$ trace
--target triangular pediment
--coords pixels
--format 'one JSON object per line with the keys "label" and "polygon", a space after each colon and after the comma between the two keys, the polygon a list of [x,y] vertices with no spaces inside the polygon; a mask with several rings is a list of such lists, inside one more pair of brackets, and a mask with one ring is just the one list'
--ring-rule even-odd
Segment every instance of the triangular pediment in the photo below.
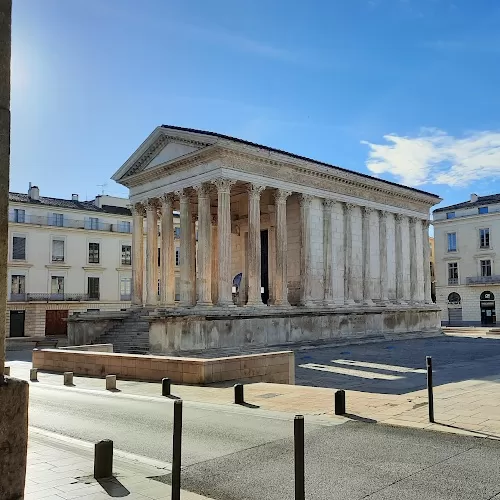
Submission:
{"label": "triangular pediment", "polygon": [[171,161],[184,156],[188,154],[192,153],[202,148],[187,144],[176,142],[172,140],[166,144],[163,148],[142,170],[147,170],[155,167],[158,165]]}

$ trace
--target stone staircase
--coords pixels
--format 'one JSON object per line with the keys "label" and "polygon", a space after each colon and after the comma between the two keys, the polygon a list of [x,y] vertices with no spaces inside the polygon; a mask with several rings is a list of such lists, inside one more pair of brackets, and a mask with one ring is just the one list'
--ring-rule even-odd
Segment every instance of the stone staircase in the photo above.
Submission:
{"label": "stone staircase", "polygon": [[135,311],[130,311],[130,315],[117,324],[112,327],[101,336],[96,343],[109,343],[113,344],[113,351],[117,353],[140,354],[145,354],[149,353],[149,322],[141,317],[146,313],[140,309]]}

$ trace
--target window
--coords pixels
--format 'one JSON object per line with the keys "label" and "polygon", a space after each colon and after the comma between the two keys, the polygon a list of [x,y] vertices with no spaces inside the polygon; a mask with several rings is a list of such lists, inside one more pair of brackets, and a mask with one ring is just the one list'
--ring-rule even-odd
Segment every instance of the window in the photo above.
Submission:
{"label": "window", "polygon": [[480,268],[481,276],[483,277],[487,277],[492,275],[491,262],[492,261],[488,259],[486,260],[480,260]]}
{"label": "window", "polygon": [[118,232],[126,233],[130,233],[131,231],[131,223],[128,221],[120,221],[118,225]]}
{"label": "window", "polygon": [[131,265],[131,246],[129,245],[122,245],[121,250],[121,264],[124,265]]}
{"label": "window", "polygon": [[89,243],[89,263],[99,264],[100,260],[100,254],[99,247],[100,247],[99,243]]}
{"label": "window", "polygon": [[89,300],[99,300],[100,296],[100,287],[99,278],[97,277],[89,277],[88,280],[88,292]]}
{"label": "window", "polygon": [[132,279],[127,277],[128,278],[121,278],[120,283],[120,300],[131,300],[131,293]]}
{"label": "window", "polygon": [[51,294],[54,295],[63,295],[64,293],[64,277],[56,276],[52,276],[51,279]]}
{"label": "window", "polygon": [[489,228],[485,228],[487,229],[481,229],[479,230],[480,240],[480,248],[489,248],[490,244],[490,241]]}
{"label": "window", "polygon": [[25,221],[25,210],[23,209],[14,209],[13,217],[13,221],[19,223],[24,223]]}
{"label": "window", "polygon": [[180,299],[180,278],[176,277],[175,280],[175,301],[179,301]]}
{"label": "window", "polygon": [[455,212],[447,212],[446,217],[447,219],[451,219],[455,218]]}
{"label": "window", "polygon": [[178,266],[180,265],[180,252],[179,248],[176,248],[175,253],[175,265]]}
{"label": "window", "polygon": [[452,304],[457,305],[461,304],[461,298],[459,294],[455,292],[453,292],[449,294],[448,299],[448,304]]}
{"label": "window", "polygon": [[449,233],[447,234],[448,246],[448,252],[456,252],[457,250],[457,239],[456,234],[454,231],[453,233]]}
{"label": "window", "polygon": [[175,227],[174,230],[174,237],[175,239],[179,239],[180,237],[180,227]]}
{"label": "window", "polygon": [[13,239],[13,252],[12,256],[13,260],[26,260],[26,237],[14,236]]}
{"label": "window", "polygon": [[64,225],[64,215],[60,213],[53,213],[49,218],[49,225],[51,225],[61,227],[65,226]]}
{"label": "window", "polygon": [[99,219],[96,217],[90,217],[87,222],[86,227],[87,229],[98,230],[99,226]]}
{"label": "window", "polygon": [[455,263],[448,263],[448,285],[457,285],[459,280],[458,271],[458,263],[454,262]]}
{"label": "window", "polygon": [[159,247],[158,250],[158,254],[157,252],[158,262],[158,267],[160,267],[161,263],[161,254],[160,256],[161,252]]}
{"label": "window", "polygon": [[478,212],[480,214],[487,214],[488,212],[488,208],[487,206],[485,207],[479,207]]}
{"label": "window", "polygon": [[25,281],[26,279],[24,275],[12,275],[11,280],[11,293],[13,296],[20,295],[24,295],[25,293]]}
{"label": "window", "polygon": [[53,240],[52,241],[52,261],[55,262],[64,262],[64,240],[61,240],[55,239]]}

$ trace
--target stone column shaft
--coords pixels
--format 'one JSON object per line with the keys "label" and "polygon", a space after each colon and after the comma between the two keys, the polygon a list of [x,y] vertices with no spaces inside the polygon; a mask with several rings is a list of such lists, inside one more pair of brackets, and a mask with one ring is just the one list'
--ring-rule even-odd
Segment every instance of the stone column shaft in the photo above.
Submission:
{"label": "stone column shaft", "polygon": [[275,306],[288,306],[288,283],[287,260],[287,215],[286,200],[291,195],[291,191],[277,190],[275,194],[276,220],[276,225],[275,266],[276,272],[275,277],[274,298],[273,302]]}
{"label": "stone column shaft", "polygon": [[410,260],[410,299],[412,303],[418,303],[418,283],[417,260],[417,230],[416,228],[417,220],[414,216],[409,219],[410,224],[409,227],[409,238]]}
{"label": "stone column shaft", "polygon": [[268,228],[268,281],[269,293],[268,304],[270,305],[274,304],[274,299],[276,292],[276,229],[275,214],[270,214],[270,224]]}
{"label": "stone column shaft", "polygon": [[429,220],[422,220],[422,232],[423,254],[424,283],[424,299],[426,304],[432,304],[431,285],[430,260],[430,254],[429,229]]}
{"label": "stone column shaft", "polygon": [[370,223],[370,214],[374,211],[369,207],[363,207],[362,212],[362,241],[363,263],[363,269],[362,273],[363,281],[363,303],[366,305],[374,305],[371,295],[372,291],[371,280],[371,246]]}
{"label": "stone column shaft", "polygon": [[152,199],[148,201],[146,208],[147,232],[146,265],[146,306],[156,306],[158,301],[158,265],[157,261],[158,257],[158,199]]}
{"label": "stone column shaft", "polygon": [[211,239],[211,300],[213,304],[218,304],[218,235],[217,216],[212,214],[211,219],[211,232],[212,230]]}
{"label": "stone column shaft", "polygon": [[382,210],[379,214],[379,222],[380,268],[380,298],[382,305],[389,304],[388,293],[388,253],[387,230],[387,221],[389,214]]}
{"label": "stone column shaft", "polygon": [[143,231],[145,210],[144,205],[137,203],[132,207],[133,217],[132,255],[132,304],[135,306],[143,306],[143,293],[144,289],[143,285],[144,261],[144,242]]}
{"label": "stone column shaft", "polygon": [[175,259],[174,236],[173,211],[173,205],[174,199],[172,194],[165,194],[162,199],[161,234],[161,250],[160,255],[161,259],[160,302],[162,306],[172,307],[175,303],[175,276],[174,271]]}
{"label": "stone column shaft", "polygon": [[324,265],[324,304],[327,306],[331,306],[335,305],[334,298],[334,275],[333,268],[334,264],[333,253],[333,249],[334,245],[333,240],[333,214],[334,200],[323,200],[323,243]]}
{"label": "stone column shaft", "polygon": [[395,219],[395,246],[396,268],[396,293],[397,303],[402,304],[406,304],[404,294],[404,281],[403,258],[403,239],[402,224],[405,216],[401,214],[396,214]]}
{"label": "stone column shaft", "polygon": [[301,284],[300,305],[308,307],[313,305],[311,296],[312,292],[311,281],[311,276],[312,272],[311,265],[311,203],[314,196],[302,194],[300,200],[301,222],[301,254],[300,268]]}
{"label": "stone column shaft", "polygon": [[197,187],[198,197],[198,234],[197,257],[198,264],[197,293],[198,297],[197,306],[212,306],[212,300],[211,295],[212,289],[211,281],[212,277],[211,265],[212,263],[211,252],[212,248],[211,243],[211,237],[212,229],[211,224],[210,201],[210,192],[208,186],[204,184]]}
{"label": "stone column shaft", "polygon": [[345,268],[344,273],[345,284],[344,299],[346,305],[355,305],[354,294],[353,272],[352,265],[353,255],[352,242],[353,238],[352,231],[353,227],[352,220],[353,212],[355,205],[347,203],[344,206],[344,236],[345,240],[344,251],[344,264]]}
{"label": "stone column shaft", "polygon": [[218,179],[213,183],[216,185],[218,194],[218,273],[218,305],[222,307],[229,307],[234,306],[232,298],[231,252],[231,221],[230,190],[235,181],[228,179]]}
{"label": "stone column shaft", "polygon": [[192,271],[193,263],[193,246],[192,228],[193,228],[191,207],[188,190],[183,190],[176,193],[180,201],[180,291],[180,302],[182,306],[189,307],[194,305],[193,294],[195,284],[193,281]]}

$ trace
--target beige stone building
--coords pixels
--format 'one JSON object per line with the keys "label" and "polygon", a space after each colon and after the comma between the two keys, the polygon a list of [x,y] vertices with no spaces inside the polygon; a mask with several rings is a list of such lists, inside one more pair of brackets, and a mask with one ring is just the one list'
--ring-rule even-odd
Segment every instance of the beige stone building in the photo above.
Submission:
{"label": "beige stone building", "polygon": [[496,325],[496,304],[500,297],[500,265],[496,258],[496,249],[500,248],[500,194],[485,196],[479,196],[472,194],[470,200],[454,205],[434,210],[433,216],[436,262],[436,288],[437,302],[442,312],[442,320],[445,324],[458,325]]}

